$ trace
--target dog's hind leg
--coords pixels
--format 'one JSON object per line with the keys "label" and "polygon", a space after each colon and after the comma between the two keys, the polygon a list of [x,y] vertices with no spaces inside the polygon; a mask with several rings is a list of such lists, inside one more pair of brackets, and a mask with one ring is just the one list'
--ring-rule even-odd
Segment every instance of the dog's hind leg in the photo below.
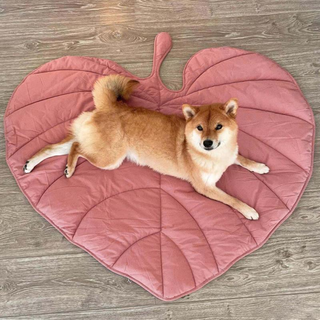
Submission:
{"label": "dog's hind leg", "polygon": [[81,153],[80,149],[80,145],[78,142],[74,142],[72,145],[69,153],[68,156],[67,164],[65,168],[64,173],[67,178],[70,178],[73,174],[74,173],[78,158],[80,157],[78,156],[83,156]]}
{"label": "dog's hind leg", "polygon": [[72,145],[74,141],[74,137],[72,135],[68,135],[67,137],[60,142],[55,144],[48,145],[40,150],[29,159],[26,162],[22,170],[26,173],[30,173],[34,168],[37,165],[44,160],[51,157],[56,156],[65,155],[69,153]]}
{"label": "dog's hind leg", "polygon": [[93,165],[100,169],[108,170],[112,170],[118,168],[122,163],[126,156],[126,152],[124,148],[119,148],[118,152],[114,152],[112,155],[107,152],[101,152],[98,156],[94,156],[86,153],[81,150],[81,146],[78,142],[74,142],[71,147],[68,157],[67,164],[64,173],[67,178],[70,178],[74,173],[76,166],[78,158],[82,157],[89,161]]}

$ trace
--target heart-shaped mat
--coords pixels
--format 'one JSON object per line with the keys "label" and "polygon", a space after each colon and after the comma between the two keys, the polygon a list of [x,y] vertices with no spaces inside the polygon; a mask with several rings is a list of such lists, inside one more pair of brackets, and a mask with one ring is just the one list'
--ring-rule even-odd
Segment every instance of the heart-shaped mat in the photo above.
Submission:
{"label": "heart-shaped mat", "polygon": [[[196,290],[223,273],[242,257],[262,246],[270,236],[293,211],[311,176],[314,146],[314,119],[311,109],[291,75],[269,59],[257,53],[226,47],[205,49],[195,54],[186,65],[183,75],[183,88],[178,91],[169,90],[162,83],[159,76],[160,65],[171,48],[171,37],[166,33],[160,33],[155,39],[153,70],[149,78],[139,79],[112,61],[85,57],[64,57],[45,64],[28,75],[12,95],[5,114],[6,155],[8,164],[19,186],[33,207],[71,242],[84,249],[109,269],[131,279],[162,300],[173,300]],[[231,166],[219,181],[219,187],[255,208],[261,214],[258,221],[248,221],[239,213],[224,204],[211,200],[195,192],[189,183],[169,176],[163,176],[145,167],[140,167],[130,162],[124,162],[119,169],[108,171],[98,169],[83,159],[79,160],[75,175],[70,179],[66,179],[63,174],[67,156],[50,158],[38,165],[31,174],[24,174],[22,168],[26,160],[45,145],[58,142],[65,136],[69,125],[81,112],[94,108],[91,92],[94,82],[101,76],[115,73],[122,74],[139,80],[141,84],[128,103],[134,106],[141,106],[170,114],[181,114],[181,104],[188,103],[196,105],[227,101],[230,97],[238,97],[240,106],[238,111],[239,135],[239,150],[244,156],[267,164],[271,170],[269,174],[261,176],[237,166]]]}

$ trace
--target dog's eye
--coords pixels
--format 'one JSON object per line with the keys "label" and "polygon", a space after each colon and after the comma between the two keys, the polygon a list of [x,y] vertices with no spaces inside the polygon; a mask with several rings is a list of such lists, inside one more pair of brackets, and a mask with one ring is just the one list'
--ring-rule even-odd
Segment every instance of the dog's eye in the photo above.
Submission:
{"label": "dog's eye", "polygon": [[197,129],[200,131],[203,131],[203,127],[200,125],[198,127],[197,125]]}
{"label": "dog's eye", "polygon": [[215,129],[218,130],[220,130],[223,126],[220,124],[218,124]]}

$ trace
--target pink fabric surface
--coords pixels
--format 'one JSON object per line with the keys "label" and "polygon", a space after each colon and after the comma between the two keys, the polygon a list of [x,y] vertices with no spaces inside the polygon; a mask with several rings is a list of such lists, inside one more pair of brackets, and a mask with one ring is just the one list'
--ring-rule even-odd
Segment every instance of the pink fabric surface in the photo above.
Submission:
{"label": "pink fabric surface", "polygon": [[[183,75],[183,88],[178,91],[169,90],[162,83],[159,76],[160,65],[171,48],[171,37],[166,33],[160,33],[155,40],[153,71],[148,78],[139,79],[112,61],[85,57],[65,57],[49,62],[30,73],[15,91],[8,105],[5,116],[5,129],[7,162],[19,186],[33,207],[71,242],[88,252],[110,270],[131,279],[162,300],[174,300],[198,289],[227,270],[239,259],[263,245],[270,236],[293,211],[309,180],[312,172],[315,127],[312,111],[291,75],[269,59],[259,54],[229,47],[205,49],[195,54],[186,65]],[[70,180],[64,177],[63,172],[66,162],[66,156],[50,158],[38,165],[31,174],[23,174],[22,167],[27,159],[46,144],[58,142],[65,136],[68,126],[81,112],[94,109],[91,92],[94,82],[101,76],[116,73],[122,74],[139,80],[141,84],[129,102],[132,106],[142,106],[169,114],[181,114],[181,104],[186,103],[197,105],[225,101],[232,97],[238,97],[240,106],[238,113],[240,153],[256,161],[266,163],[270,168],[270,173],[262,176],[248,171],[238,166],[231,166],[218,183],[223,190],[247,203],[260,213],[259,221],[250,221],[226,205],[209,199],[195,192],[189,183],[172,177],[159,174],[146,167],[141,167],[126,161],[119,169],[108,171],[99,170],[83,159],[79,161],[74,175]]]}

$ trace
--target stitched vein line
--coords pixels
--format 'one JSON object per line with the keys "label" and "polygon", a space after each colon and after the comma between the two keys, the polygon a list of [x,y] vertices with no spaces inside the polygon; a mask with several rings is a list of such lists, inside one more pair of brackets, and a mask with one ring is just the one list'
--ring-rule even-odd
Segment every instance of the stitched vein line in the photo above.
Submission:
{"label": "stitched vein line", "polygon": [[[37,203],[37,207],[38,206],[43,196],[50,187],[57,181],[61,178],[65,176],[63,173],[62,175],[56,178],[53,182],[49,184],[40,197]],[[86,162],[87,161],[83,161],[83,162],[77,165],[76,168],[77,168]]]}
{"label": "stitched vein line", "polygon": [[184,205],[174,197],[170,194],[164,190],[162,188],[163,192],[164,192],[175,200],[190,216],[195,222],[199,229],[203,235],[212,254],[212,256],[215,262],[218,271],[219,273],[219,267],[216,259],[212,249],[206,236],[204,232],[200,227],[198,222],[197,221],[190,212],[186,209]]}
{"label": "stitched vein line", "polygon": [[[36,74],[41,74],[53,72],[60,71],[80,71],[97,74],[100,75],[104,75],[103,73],[97,72],[91,70],[75,69],[55,69],[53,70],[47,70],[39,72],[32,73],[31,75]],[[120,72],[124,70],[119,66],[122,70],[120,71],[114,69],[108,64],[102,64],[98,61],[95,61],[95,58],[91,59],[87,57],[80,57],[80,58],[91,62],[95,64],[98,63],[99,65],[109,69],[117,73],[122,73]]]}
{"label": "stitched vein line", "polygon": [[[38,75],[48,73],[64,71],[70,71],[83,72],[95,74],[100,75],[104,75],[103,73],[97,72],[90,70],[73,69],[55,69],[53,70],[49,70],[38,72],[31,74],[32,75]],[[113,71],[115,71],[116,70],[110,69]]]}
{"label": "stitched vein line", "polygon": [[155,189],[159,189],[159,187],[142,187],[140,188],[131,189],[123,191],[122,191],[118,193],[111,195],[105,198],[99,202],[97,203],[88,210],[83,216],[78,224],[74,233],[73,238],[74,238],[77,231],[82,222],[89,212],[93,209],[99,205],[103,202],[115,196],[117,196],[124,193],[132,191],[141,190],[148,189],[146,190]]}
{"label": "stitched vein line", "polygon": [[313,128],[313,124],[310,122],[304,119],[297,117],[296,116],[287,114],[274,111],[270,110],[260,109],[249,107],[243,106],[239,106],[240,111],[242,109],[256,111],[260,111],[264,112],[271,113],[284,116],[291,117],[307,123],[311,125]]}
{"label": "stitched vein line", "polygon": [[25,143],[13,152],[9,158],[9,159],[22,148],[26,145],[28,144],[38,137],[50,130],[58,126],[74,119],[78,117],[78,116],[74,117],[73,117],[59,123],[52,127],[50,127],[50,128],[43,131],[34,137],[30,140]]}
{"label": "stitched vein line", "polygon": [[288,80],[274,79],[252,79],[250,80],[244,80],[236,81],[228,83],[218,84],[219,85],[214,85],[200,89],[186,95],[178,97],[175,98],[165,102],[162,106],[166,106],[167,104],[168,103],[177,100],[177,99],[186,98],[186,97],[201,91],[212,88],[226,85],[230,85],[234,84],[250,82],[267,81],[284,82],[288,83],[293,84],[292,82]]}
{"label": "stitched vein line", "polygon": [[[88,70],[74,69],[58,69],[54,70],[50,70],[36,73],[30,74],[32,75],[36,75],[46,73],[64,71],[69,71],[81,72],[90,73],[102,76],[107,76],[108,74],[101,73],[93,71]],[[144,98],[137,96],[133,94],[131,94],[131,96],[142,99],[143,100],[149,101],[149,102],[157,104],[158,102],[154,100],[149,100],[144,97]],[[115,70],[107,66],[104,66],[115,72],[118,74],[120,74],[120,71]]]}
{"label": "stitched vein line", "polygon": [[146,97],[141,97],[134,94],[131,94],[131,96],[142,100],[147,101],[151,103],[157,104],[158,103],[154,100],[150,100],[145,98]]}
{"label": "stitched vein line", "polygon": [[243,133],[248,135],[249,136],[254,138],[265,145],[269,147],[278,153],[291,162],[301,169],[303,171],[308,174],[308,172],[295,162],[276,149],[265,142],[254,136],[246,132],[239,128],[239,131]]}
{"label": "stitched vein line", "polygon": [[118,261],[125,253],[126,252],[134,245],[140,241],[141,241],[149,237],[158,233],[160,233],[160,231],[157,231],[157,232],[147,235],[139,239],[134,242],[123,251],[118,257],[114,263],[113,263],[111,267],[115,267],[114,266]]}
{"label": "stitched vein line", "polygon": [[238,215],[235,209],[231,207],[229,208],[231,208],[233,213],[236,215],[239,220],[243,225],[246,229],[248,233],[249,233],[251,237],[254,241],[257,246],[258,246],[258,244],[255,238],[251,232],[246,225]]}
{"label": "stitched vein line", "polygon": [[164,233],[161,233],[170,240],[181,253],[185,259],[185,260],[187,263],[190,269],[194,283],[194,287],[196,287],[196,283],[194,274],[191,266],[190,263],[186,257],[182,250],[169,236]]}
{"label": "stitched vein line", "polygon": [[[158,187],[145,187],[141,188],[132,189],[124,191],[123,191],[105,198],[90,208],[84,215],[80,221],[75,231],[72,240],[75,236],[79,227],[84,219],[90,211],[99,205],[103,202],[113,197],[127,192],[139,190],[148,189],[159,189],[164,192],[175,200],[191,217],[195,222],[199,229],[203,235],[209,247],[216,265],[218,271],[219,273],[219,267],[216,260],[215,256],[209,243],[208,240],[203,231],[196,220],[186,208],[174,197],[164,190]],[[160,231],[157,232],[161,232],[161,229]]]}
{"label": "stitched vein line", "polygon": [[255,176],[257,180],[258,180],[266,186],[276,197],[277,198],[278,198],[281,203],[290,211],[290,210],[286,204],[284,202],[270,187],[261,179],[253,172],[249,170],[246,170],[250,173]]}
{"label": "stitched vein line", "polygon": [[[97,58],[81,56],[80,58],[93,62],[96,64],[97,63],[101,66],[106,67],[115,72],[120,74],[123,73],[127,76],[132,77],[134,78],[135,76],[130,72],[115,62],[107,59],[103,60],[108,62],[107,64],[101,63],[101,59]],[[110,63],[112,63],[117,69],[110,67]],[[137,77],[135,78],[139,78],[139,79],[141,78]]]}
{"label": "stitched vein line", "polygon": [[63,96],[72,94],[81,93],[85,93],[90,92],[91,94],[91,90],[80,90],[82,91],[77,91],[65,93],[57,95],[50,97],[45,98],[37,101],[35,101],[29,104],[23,106],[18,109],[14,110],[14,111],[7,115],[7,117],[24,108],[37,103],[40,102],[52,99]]}
{"label": "stitched vein line", "polygon": [[198,79],[200,77],[205,73],[212,68],[213,68],[222,63],[230,60],[244,56],[256,54],[253,52],[248,52],[250,53],[246,53],[239,55],[233,56],[218,62],[215,64],[211,66],[206,69],[199,75],[194,79],[192,83],[189,87],[187,91],[187,95],[188,94],[191,88],[195,83]]}

